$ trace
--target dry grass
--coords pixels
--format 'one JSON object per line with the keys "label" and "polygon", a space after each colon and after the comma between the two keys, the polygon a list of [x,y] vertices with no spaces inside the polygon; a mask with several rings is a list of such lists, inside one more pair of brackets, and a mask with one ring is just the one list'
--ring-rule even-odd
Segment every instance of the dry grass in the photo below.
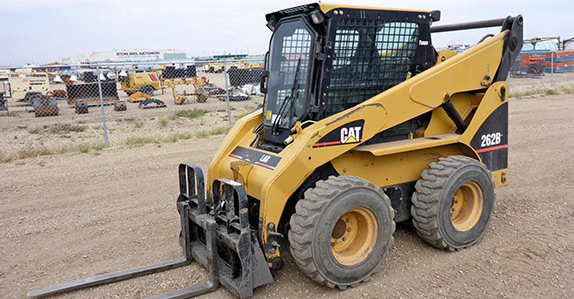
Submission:
{"label": "dry grass", "polygon": [[139,120],[135,119],[131,121],[135,128],[139,128],[143,127],[144,123],[142,120]]}
{"label": "dry grass", "polygon": [[158,117],[158,121],[160,125],[160,126],[164,127],[168,125],[170,121],[170,120],[169,116],[165,115],[161,115]]}
{"label": "dry grass", "polygon": [[186,133],[177,133],[169,135],[167,138],[162,139],[165,143],[165,141],[174,143],[180,140],[187,140],[192,138],[194,136],[190,133]]}
{"label": "dry grass", "polygon": [[[169,142],[169,143],[173,143],[177,142],[181,140],[187,140],[192,138],[195,136],[191,133],[187,132],[181,133],[175,133],[165,136],[155,136],[145,135],[130,137],[124,142],[124,145],[129,146],[136,146],[153,143],[157,144]],[[196,138],[205,138],[211,136],[226,134],[230,129],[226,127],[217,127],[212,129],[199,131],[195,135]]]}
{"label": "dry grass", "polygon": [[196,133],[196,137],[199,138],[205,138],[210,136],[226,134],[230,129],[227,127],[216,127],[210,130],[205,130],[199,131]]}
{"label": "dry grass", "polygon": [[72,132],[85,132],[87,128],[85,126],[68,124],[55,124],[49,128],[49,132],[56,134],[68,134]]}
{"label": "dry grass", "polygon": [[124,143],[125,145],[129,146],[133,146],[146,144],[151,143],[159,143],[160,141],[161,140],[157,137],[147,136],[138,136],[134,137],[128,137]]}
{"label": "dry grass", "polygon": [[158,144],[165,142],[169,142],[173,143],[182,140],[187,140],[192,138],[194,136],[190,133],[176,133],[165,136],[142,136],[130,137],[123,143],[127,146],[134,146],[153,143]]}
{"label": "dry grass", "polygon": [[252,111],[246,111],[242,112],[236,116],[235,117],[236,120],[238,120],[252,113]]}
{"label": "dry grass", "polygon": [[201,117],[210,111],[206,111],[208,110],[194,108],[193,110],[190,109],[182,110],[175,112],[175,115],[179,117],[183,117],[191,119],[192,119]]}
{"label": "dry grass", "polygon": [[70,147],[66,146],[59,148],[55,149],[51,149],[46,147],[41,147],[29,148],[22,150],[20,150],[15,153],[11,155],[1,152],[0,153],[0,163],[8,163],[17,160],[43,156],[47,156],[54,155],[77,152],[78,153],[87,153],[91,151],[100,151],[104,149],[105,145],[102,143],[97,143],[91,144],[82,145],[75,147]]}
{"label": "dry grass", "polygon": [[0,152],[0,163],[8,163],[13,161],[13,157],[9,156],[6,154],[2,152]]}
{"label": "dry grass", "polygon": [[524,98],[535,97],[545,95],[550,96],[554,95],[567,94],[574,94],[574,88],[564,87],[560,87],[562,88],[539,89],[527,90],[529,91],[515,92],[511,93],[510,97],[513,98],[519,98],[517,99]]}
{"label": "dry grass", "polygon": [[42,132],[42,127],[34,127],[32,128],[31,128],[27,131],[31,134],[36,134],[40,133],[41,130]]}
{"label": "dry grass", "polygon": [[74,132],[84,132],[88,129],[87,128],[86,126],[70,124],[55,124],[51,126],[49,126],[45,125],[41,127],[38,126],[28,129],[29,134],[36,134],[48,132],[54,134],[64,135],[67,134]]}

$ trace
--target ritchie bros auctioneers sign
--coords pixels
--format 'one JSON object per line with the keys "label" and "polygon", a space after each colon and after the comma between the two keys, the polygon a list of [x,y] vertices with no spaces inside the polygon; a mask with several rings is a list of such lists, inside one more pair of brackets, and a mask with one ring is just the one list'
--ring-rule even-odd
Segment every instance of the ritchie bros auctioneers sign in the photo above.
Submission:
{"label": "ritchie bros auctioneers sign", "polygon": [[158,51],[127,51],[125,52],[116,52],[116,55],[122,57],[129,56],[133,57],[134,56],[156,56],[160,55],[160,52]]}

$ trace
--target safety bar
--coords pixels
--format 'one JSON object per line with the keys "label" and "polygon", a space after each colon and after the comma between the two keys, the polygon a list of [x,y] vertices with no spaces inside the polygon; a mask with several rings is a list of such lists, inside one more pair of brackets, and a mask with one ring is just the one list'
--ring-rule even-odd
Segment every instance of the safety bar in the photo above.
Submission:
{"label": "safety bar", "polygon": [[444,25],[434,26],[431,27],[431,33],[435,33],[444,32],[464,30],[486,28],[503,26],[506,21],[509,25],[513,23],[516,17],[506,17],[508,18],[503,18],[486,20],[471,22],[457,23]]}

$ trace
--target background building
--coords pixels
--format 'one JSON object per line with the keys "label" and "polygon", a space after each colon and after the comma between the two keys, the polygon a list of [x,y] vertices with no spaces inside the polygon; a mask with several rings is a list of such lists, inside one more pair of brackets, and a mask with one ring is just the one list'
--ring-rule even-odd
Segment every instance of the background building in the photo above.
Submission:
{"label": "background building", "polygon": [[124,50],[120,51],[96,52],[86,56],[72,57],[63,59],[63,63],[68,64],[103,62],[131,62],[154,61],[174,61],[187,59],[185,51],[169,49],[170,50],[136,50],[128,51]]}

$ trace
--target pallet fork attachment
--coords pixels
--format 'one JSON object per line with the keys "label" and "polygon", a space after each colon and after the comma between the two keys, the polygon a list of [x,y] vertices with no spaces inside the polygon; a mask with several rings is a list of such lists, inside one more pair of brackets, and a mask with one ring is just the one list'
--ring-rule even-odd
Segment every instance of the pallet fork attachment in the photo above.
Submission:
{"label": "pallet fork attachment", "polygon": [[247,194],[241,184],[227,179],[215,180],[213,186],[213,204],[205,201],[204,177],[200,168],[190,164],[179,164],[179,172],[180,194],[177,200],[177,209],[180,214],[181,226],[180,243],[183,249],[183,257],[173,260],[99,275],[29,292],[27,295],[30,299],[116,282],[189,265],[194,259],[208,269],[208,279],[205,283],[150,297],[155,299],[164,298],[189,298],[215,291],[221,282],[231,293],[241,298],[250,297],[256,287],[274,282],[257,238],[256,232],[249,227]]}

